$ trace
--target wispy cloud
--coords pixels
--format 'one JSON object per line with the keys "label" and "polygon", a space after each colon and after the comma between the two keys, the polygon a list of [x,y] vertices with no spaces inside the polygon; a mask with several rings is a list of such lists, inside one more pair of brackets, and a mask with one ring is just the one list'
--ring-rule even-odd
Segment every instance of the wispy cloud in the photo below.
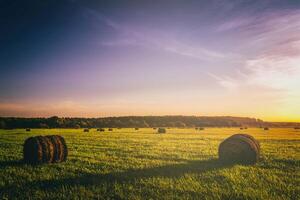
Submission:
{"label": "wispy cloud", "polygon": [[294,108],[290,111],[289,116],[298,112],[299,103],[297,103],[300,97],[299,89],[300,83],[300,10],[290,12],[284,11],[268,13],[264,16],[250,18],[246,23],[238,23],[234,25],[226,26],[227,30],[234,27],[239,29],[243,33],[249,37],[244,38],[245,43],[243,48],[247,49],[260,47],[256,55],[249,57],[245,56],[244,64],[238,67],[231,76],[226,76],[212,73],[211,77],[215,79],[218,84],[230,92],[234,91],[238,94],[248,93],[252,90],[257,91],[252,94],[257,96],[262,94],[261,98],[268,98],[281,104],[277,106],[278,114],[282,115],[287,112],[288,108]]}
{"label": "wispy cloud", "polygon": [[164,51],[182,56],[203,60],[222,59],[228,55],[223,53],[222,53],[199,46],[194,46],[188,45],[174,38],[170,38],[170,34],[165,34],[161,31],[157,31],[153,34],[153,30],[137,30],[137,28],[131,27],[120,24],[98,12],[91,9],[86,9],[86,12],[101,22],[112,28],[116,31],[123,34],[123,38],[113,40],[109,41],[101,41],[100,44],[104,46],[115,46],[136,45],[143,46],[147,48],[155,48]]}

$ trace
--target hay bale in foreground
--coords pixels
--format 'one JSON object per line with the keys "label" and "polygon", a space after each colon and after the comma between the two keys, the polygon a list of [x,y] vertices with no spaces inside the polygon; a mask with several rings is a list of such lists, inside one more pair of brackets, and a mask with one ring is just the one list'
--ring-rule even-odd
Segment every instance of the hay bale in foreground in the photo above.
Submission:
{"label": "hay bale in foreground", "polygon": [[158,133],[163,134],[161,133],[166,133],[166,129],[164,128],[158,128]]}
{"label": "hay bale in foreground", "polygon": [[61,162],[66,161],[68,153],[66,143],[63,137],[55,135],[56,136],[41,136],[31,137],[25,140],[25,142],[23,148],[23,156],[24,162],[31,164],[52,163],[57,162]]}
{"label": "hay bale in foreground", "polygon": [[49,138],[52,143],[54,148],[53,153],[53,157],[52,162],[62,162],[66,161],[68,155],[68,151],[66,143],[63,137],[58,135],[50,135],[45,137]]}
{"label": "hay bale in foreground", "polygon": [[245,134],[236,134],[224,140],[219,146],[219,152],[218,150],[220,160],[225,163],[229,163],[234,164],[232,163],[245,164],[254,164],[259,160],[260,150],[260,146],[257,140],[253,137],[249,135]]}
{"label": "hay bale in foreground", "polygon": [[30,128],[26,128],[26,132],[30,132],[32,130]]}
{"label": "hay bale in foreground", "polygon": [[89,132],[89,128],[88,130],[87,128],[82,131],[84,132]]}

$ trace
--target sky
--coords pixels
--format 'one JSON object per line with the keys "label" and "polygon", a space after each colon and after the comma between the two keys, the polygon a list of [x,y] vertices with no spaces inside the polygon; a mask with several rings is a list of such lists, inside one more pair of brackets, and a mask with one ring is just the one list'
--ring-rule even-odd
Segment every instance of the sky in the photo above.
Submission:
{"label": "sky", "polygon": [[258,118],[268,121],[300,121],[300,1],[278,0],[205,0],[201,1],[185,0],[146,1],[142,0],[116,0],[98,1],[62,0],[42,1],[38,0],[18,1],[2,0],[0,4],[0,116],[37,117],[46,117],[55,115],[63,117],[91,117],[145,115],[245,116]]}

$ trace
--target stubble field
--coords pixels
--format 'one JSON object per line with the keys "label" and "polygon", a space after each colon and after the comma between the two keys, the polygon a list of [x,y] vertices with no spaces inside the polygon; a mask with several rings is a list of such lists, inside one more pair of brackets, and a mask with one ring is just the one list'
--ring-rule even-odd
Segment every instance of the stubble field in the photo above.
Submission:
{"label": "stubble field", "polygon": [[[295,130],[291,128],[272,128],[267,131],[257,128],[249,128],[243,131],[236,128],[208,128],[204,130],[186,129],[178,129],[174,128],[168,129],[166,134],[157,134],[155,130],[148,128],[136,130],[132,128],[122,128],[111,131],[99,132],[92,128],[89,133],[84,133],[82,129],[32,129],[29,133],[22,129],[6,130],[0,130],[0,199],[153,199],[300,199],[300,130]],[[23,151],[23,144],[26,138],[31,136],[59,134],[65,138],[69,151],[69,156],[66,163],[48,164],[33,166],[22,163]],[[249,166],[236,165],[230,166],[218,162],[218,147],[221,141],[236,133],[246,133],[255,137],[261,143],[262,153],[260,162],[255,165]]]}

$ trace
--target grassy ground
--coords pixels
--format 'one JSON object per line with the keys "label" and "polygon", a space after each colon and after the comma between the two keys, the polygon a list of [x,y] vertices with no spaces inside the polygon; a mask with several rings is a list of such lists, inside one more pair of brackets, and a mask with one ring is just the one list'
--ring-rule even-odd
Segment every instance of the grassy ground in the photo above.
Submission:
{"label": "grassy ground", "polygon": [[[167,129],[167,134],[158,135],[153,129],[141,129],[137,131],[133,129],[115,129],[111,132],[98,132],[94,129],[88,133],[83,133],[82,129],[38,129],[27,132],[23,130],[0,130],[0,199],[56,199],[60,198],[71,199],[204,199],[300,199],[300,130],[288,129],[271,129],[267,131],[260,129],[252,128],[245,130],[240,130],[236,128],[211,128],[201,131],[197,131],[193,129]],[[58,134],[65,136],[69,150],[69,157],[66,163],[35,166],[26,165],[18,161],[22,158],[22,144],[28,136]],[[253,166],[224,166],[217,161],[217,151],[219,143],[228,136],[239,132],[251,134],[258,139],[262,147],[262,157],[260,162]]]}

